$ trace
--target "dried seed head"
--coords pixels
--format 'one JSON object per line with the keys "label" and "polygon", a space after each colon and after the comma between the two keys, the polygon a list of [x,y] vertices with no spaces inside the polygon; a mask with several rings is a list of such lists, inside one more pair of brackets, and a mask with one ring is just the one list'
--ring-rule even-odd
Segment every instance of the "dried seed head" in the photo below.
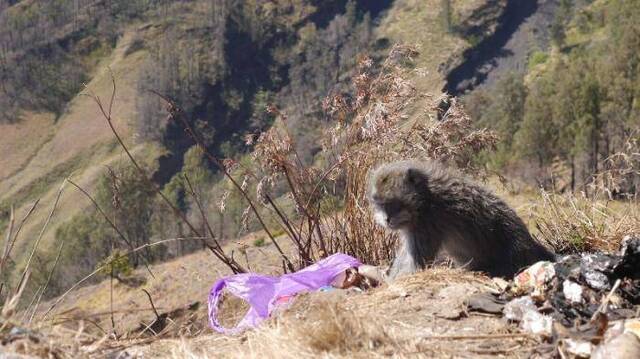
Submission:
{"label": "dried seed head", "polygon": [[226,202],[228,197],[230,193],[229,191],[225,191],[222,196],[219,202],[219,207],[220,213],[224,213],[226,208]]}

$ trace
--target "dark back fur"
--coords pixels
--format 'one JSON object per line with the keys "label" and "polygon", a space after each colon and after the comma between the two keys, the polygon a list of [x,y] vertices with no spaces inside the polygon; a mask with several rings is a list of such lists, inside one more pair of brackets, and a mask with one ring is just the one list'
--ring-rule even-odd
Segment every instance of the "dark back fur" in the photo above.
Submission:
{"label": "dark back fur", "polygon": [[522,220],[507,204],[490,192],[435,162],[401,161],[384,165],[375,170],[370,180],[369,192],[370,200],[392,226],[400,232],[400,247],[389,274],[392,278],[404,273],[412,273],[428,265],[442,252],[457,264],[472,270],[482,271],[494,276],[511,277],[521,269],[540,260],[554,260],[554,255],[533,239]]}

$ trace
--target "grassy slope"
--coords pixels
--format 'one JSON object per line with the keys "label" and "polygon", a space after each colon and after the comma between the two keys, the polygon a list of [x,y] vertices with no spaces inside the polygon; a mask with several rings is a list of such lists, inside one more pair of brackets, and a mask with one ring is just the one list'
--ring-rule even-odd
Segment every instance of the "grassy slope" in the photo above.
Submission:
{"label": "grassy slope", "polygon": [[[0,202],[16,204],[16,218],[22,218],[34,201],[41,198],[39,209],[26,224],[17,245],[18,257],[26,244],[33,241],[42,227],[55,199],[59,186],[67,176],[71,175],[82,186],[90,191],[106,166],[124,158],[122,152],[115,145],[115,140],[93,100],[85,95],[86,91],[74,98],[63,115],[55,123],[46,115],[33,116],[0,132],[0,141],[12,155],[2,159],[4,164],[11,163],[13,167],[3,167],[3,174],[10,177],[0,177]],[[145,55],[143,51],[124,56],[134,30],[125,33],[109,56],[101,60],[91,81],[86,86],[107,103],[111,92],[111,79],[109,68],[113,72],[118,87],[113,114],[115,126],[129,144],[132,133],[126,124],[135,114],[136,80],[139,67]],[[51,244],[56,227],[76,214],[86,209],[89,203],[81,194],[68,187],[60,199],[59,207],[44,236],[45,247]],[[24,134],[16,139],[15,134]]]}
{"label": "grassy slope", "polygon": [[[453,346],[449,340],[429,340],[428,336],[451,335],[500,335],[509,332],[501,318],[472,313],[455,320],[464,307],[464,301],[469,295],[495,287],[489,278],[457,270],[437,268],[361,294],[336,291],[325,294],[316,293],[299,297],[282,318],[264,324],[259,330],[235,337],[219,335],[208,329],[206,300],[211,284],[228,271],[207,252],[201,252],[151,267],[156,277],[136,289],[114,284],[113,301],[115,330],[120,334],[133,330],[117,344],[126,347],[129,354],[158,358],[174,357],[217,358],[221,357],[256,358],[344,357],[421,356],[491,357],[497,353],[510,357],[525,357],[538,341],[518,337],[487,340],[457,340]],[[72,292],[62,303],[57,311],[57,319],[87,319],[84,334],[100,337],[111,330],[109,281]],[[162,333],[163,340],[154,340],[147,335],[139,335],[140,323],[152,323],[154,317],[148,299],[141,289],[148,290],[160,314],[201,302],[197,309],[174,312],[168,325]],[[278,273],[280,264],[273,245],[258,248],[250,247],[247,251],[249,260],[255,270],[264,273]],[[221,305],[220,321],[228,326],[240,319],[246,309],[236,301],[228,300]],[[249,236],[238,241],[250,246],[255,237]],[[75,334],[79,326],[76,322],[68,324]],[[146,275],[144,270],[137,270],[137,276]],[[45,310],[51,303],[45,303],[40,309]],[[226,247],[238,247],[234,242]]]}
{"label": "grassy slope", "polygon": [[[39,209],[26,224],[17,247],[18,251],[28,242],[32,243],[43,225],[56,196],[59,187],[65,177],[73,174],[74,179],[87,190],[92,190],[97,179],[107,165],[124,157],[93,100],[82,93],[72,100],[64,114],[55,122],[50,114],[30,114],[19,124],[0,126],[0,150],[10,155],[0,158],[0,203],[16,205],[16,218],[21,219],[36,199],[41,198]],[[421,92],[437,93],[443,84],[443,75],[436,71],[439,65],[468,46],[465,41],[445,32],[440,23],[440,1],[398,0],[393,5],[377,30],[377,36],[388,38],[392,43],[401,42],[416,45],[420,51],[414,81]],[[134,34],[138,29],[131,27],[119,41],[114,51],[100,61],[87,87],[107,102],[111,91],[110,68],[116,78],[118,89],[115,105],[113,109],[116,127],[130,143],[131,134],[126,122],[136,116],[135,102],[137,73],[145,55],[145,51],[138,51],[128,56],[124,55]],[[58,210],[44,235],[44,247],[50,247],[57,226],[88,207],[88,201],[69,186],[61,198]],[[485,0],[459,1],[453,2],[459,17],[464,18],[476,6]],[[159,35],[159,30],[152,26],[146,28],[144,36],[151,37]],[[188,23],[189,19],[180,20]]]}
{"label": "grassy slope", "polygon": [[[573,21],[566,26],[564,44],[564,51],[556,46],[552,46],[548,52],[548,57],[546,61],[529,68],[525,78],[526,83],[531,83],[538,77],[549,71],[562,60],[567,60],[570,49],[582,47],[587,47],[591,44],[603,43],[609,40],[609,34],[605,26],[595,26],[589,31],[583,33],[578,29],[578,25]],[[598,13],[609,6],[609,0],[597,0],[592,3],[583,7],[581,11],[594,13]]]}
{"label": "grassy slope", "polygon": [[[444,75],[437,70],[441,64],[446,63],[449,59],[462,53],[470,45],[467,41],[453,34],[446,32],[441,22],[441,0],[396,0],[376,31],[376,35],[381,38],[387,38],[393,43],[403,43],[416,46],[420,54],[416,61],[416,76],[412,80],[419,91],[438,95],[444,84]],[[466,18],[477,8],[487,0],[457,0],[452,2],[452,6],[455,11],[453,18],[459,21]]]}
{"label": "grassy slope", "polygon": [[30,113],[25,115],[25,121],[12,124],[0,124],[0,153],[4,154],[0,158],[0,180],[4,181],[14,175],[21,170],[28,164],[32,157],[36,155],[43,144],[50,140],[53,134],[54,120],[52,115],[41,113]]}
{"label": "grassy slope", "polygon": [[[418,356],[491,357],[498,355],[509,357],[527,357],[534,342],[515,338],[484,340],[436,340],[427,338],[433,335],[483,335],[500,334],[510,331],[498,318],[472,314],[466,318],[450,320],[462,306],[462,300],[469,294],[493,286],[487,278],[457,271],[438,269],[412,276],[396,284],[371,291],[361,295],[337,296],[328,299],[321,295],[310,295],[298,301],[289,315],[258,330],[239,337],[226,337],[215,334],[207,328],[205,303],[209,289],[215,280],[229,272],[210,253],[203,251],[165,263],[151,266],[156,278],[152,278],[141,268],[135,276],[147,278],[140,288],[114,284],[113,295],[114,324],[118,333],[134,330],[141,322],[148,323],[154,319],[147,297],[140,289],[148,289],[159,312],[168,312],[200,301],[200,307],[192,311],[171,316],[176,322],[168,327],[164,340],[153,340],[150,344],[143,339],[131,340],[135,333],[121,342],[129,353],[140,353],[150,357],[286,357],[335,357]],[[414,81],[420,91],[436,92],[443,85],[443,75],[437,72],[438,65],[465,49],[466,42],[443,32],[438,22],[439,1],[397,0],[378,29],[378,36],[416,45],[421,49]],[[86,321],[85,331],[99,338],[111,330],[110,282],[106,281],[71,292],[55,312],[57,318],[89,319],[102,329]],[[77,173],[88,186],[103,164],[120,153],[109,149],[110,137],[104,126],[97,139],[81,148],[101,148],[104,153],[93,156],[96,161],[88,161],[89,167]],[[254,236],[239,241],[250,247],[247,254],[253,270],[263,273],[277,273],[281,267],[272,245],[261,248],[252,247]],[[548,211],[540,207],[532,191],[516,189],[519,195],[508,193],[497,181],[488,183],[527,220],[534,211]],[[140,52],[122,60],[115,54],[104,64],[110,64],[119,76],[120,98],[127,90],[132,97],[134,87],[124,71],[134,68]],[[74,213],[83,199],[67,192],[58,218]],[[120,102],[116,106],[121,118],[127,118],[126,110],[133,111],[132,103]],[[108,92],[104,74],[92,84],[99,91]],[[482,1],[464,1],[466,12]],[[240,257],[237,243],[228,243],[236,249],[236,257]],[[93,122],[104,125],[98,117],[92,117]],[[235,307],[231,315],[240,313],[239,307]],[[41,305],[40,310],[46,309],[51,302]],[[84,111],[90,112],[91,106],[85,104]],[[49,189],[49,201],[55,190]],[[63,120],[71,121],[69,113]],[[68,324],[76,328],[77,322]],[[62,123],[55,128],[60,131]]]}

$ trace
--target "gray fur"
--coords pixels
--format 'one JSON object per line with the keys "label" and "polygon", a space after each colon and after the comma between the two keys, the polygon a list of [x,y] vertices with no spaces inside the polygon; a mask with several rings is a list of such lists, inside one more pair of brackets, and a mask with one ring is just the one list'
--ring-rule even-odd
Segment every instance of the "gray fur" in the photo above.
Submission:
{"label": "gray fur", "polygon": [[554,260],[554,255],[531,237],[524,223],[507,204],[490,192],[454,173],[435,162],[401,161],[382,165],[371,176],[368,195],[379,223],[390,229],[399,231],[400,241],[396,257],[387,275],[392,279],[404,274],[413,273],[430,264],[441,255],[451,258],[456,265],[472,270],[485,272],[492,276],[511,277],[523,268],[540,260]]}

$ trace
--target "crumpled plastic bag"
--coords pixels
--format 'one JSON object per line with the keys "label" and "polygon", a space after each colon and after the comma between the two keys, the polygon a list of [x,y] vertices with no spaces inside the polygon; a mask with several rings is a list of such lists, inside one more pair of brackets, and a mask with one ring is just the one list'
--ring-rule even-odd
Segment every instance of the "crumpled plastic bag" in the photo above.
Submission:
{"label": "crumpled plastic bag", "polygon": [[[345,254],[338,253],[324,259],[297,272],[283,275],[279,277],[249,273],[238,274],[223,278],[217,281],[212,288],[208,300],[208,313],[210,326],[215,330],[221,333],[233,335],[240,333],[246,329],[255,327],[272,313],[278,305],[286,303],[296,294],[303,292],[315,291],[332,283],[336,277],[351,268],[357,268],[362,265],[358,260]],[[224,291],[241,298],[249,304],[250,308],[245,315],[234,328],[224,328],[217,320],[218,306]]]}

